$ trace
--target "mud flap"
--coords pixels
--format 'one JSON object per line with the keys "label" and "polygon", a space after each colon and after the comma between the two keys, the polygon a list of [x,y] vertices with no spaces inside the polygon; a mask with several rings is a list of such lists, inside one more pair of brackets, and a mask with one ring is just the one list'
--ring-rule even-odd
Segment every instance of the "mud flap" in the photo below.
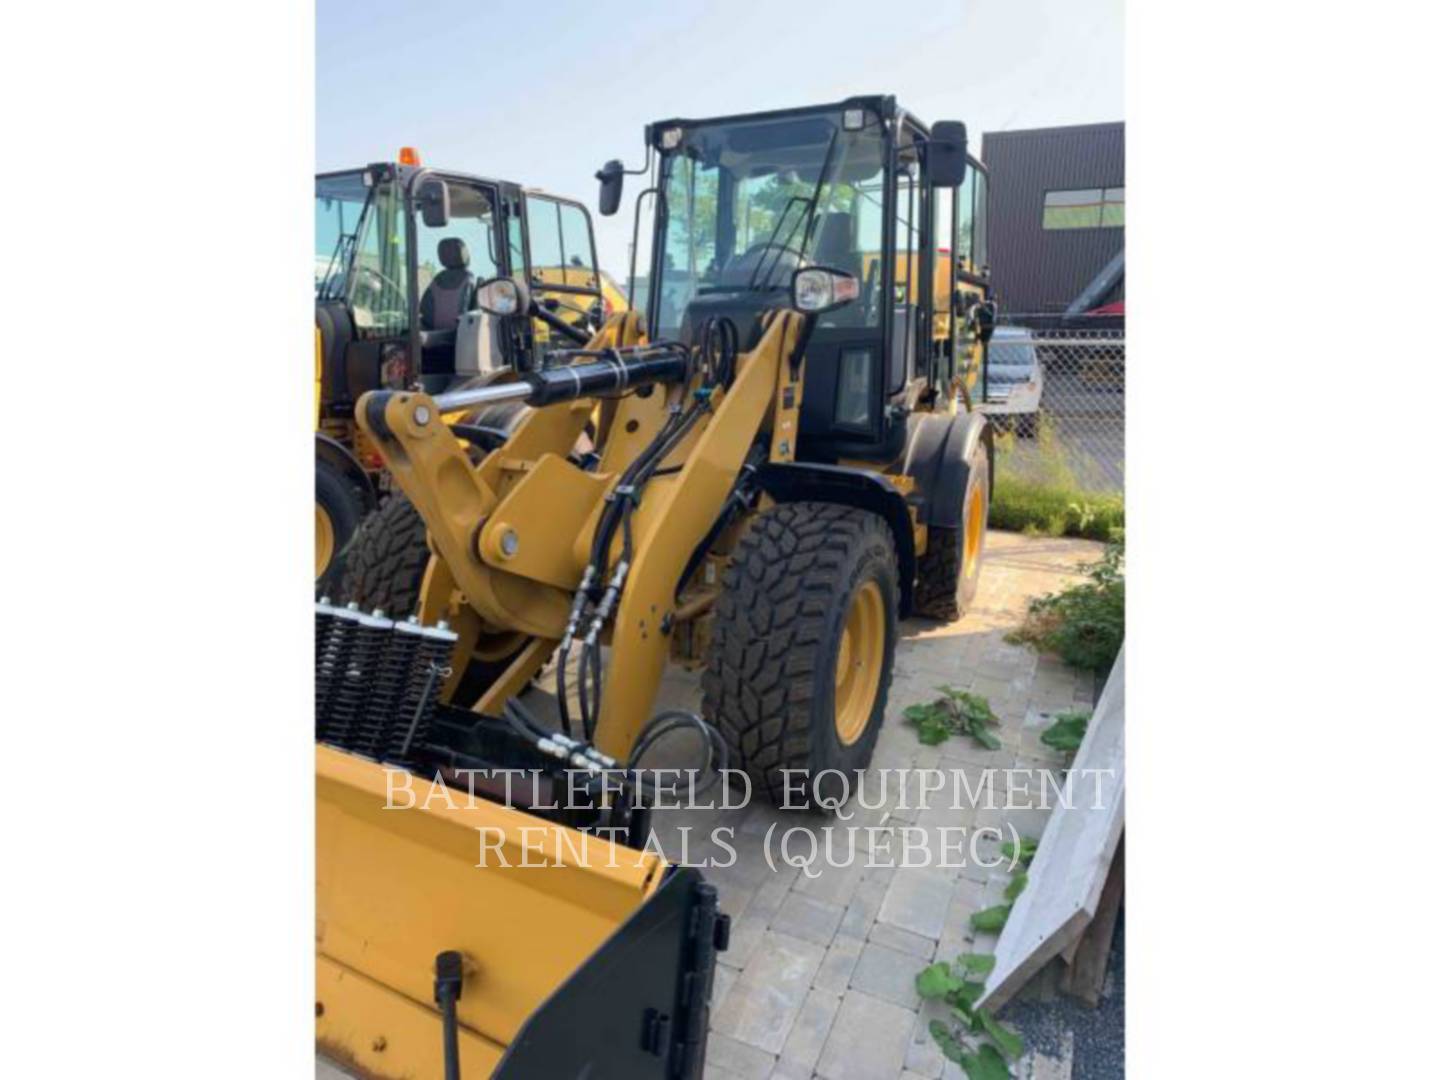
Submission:
{"label": "mud flap", "polygon": [[[715,892],[694,869],[671,867],[657,854],[634,850],[539,818],[325,746],[316,747],[317,1043],[321,1051],[363,1077],[508,1077],[699,1077],[715,951],[724,945],[725,921],[715,910]],[[446,1026],[437,1003],[437,956],[459,952],[464,968],[453,1004],[452,1045],[458,1049],[458,1074],[447,1069]]]}

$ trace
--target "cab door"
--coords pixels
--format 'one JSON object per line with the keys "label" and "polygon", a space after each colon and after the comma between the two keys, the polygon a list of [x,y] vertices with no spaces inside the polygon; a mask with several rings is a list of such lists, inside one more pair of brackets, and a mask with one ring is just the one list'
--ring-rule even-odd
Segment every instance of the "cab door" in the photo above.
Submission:
{"label": "cab door", "polygon": [[[597,328],[608,314],[601,287],[591,220],[585,208],[577,202],[547,194],[531,191],[524,193],[526,250],[526,270],[534,299],[559,317],[582,331]],[[538,319],[533,321],[534,340],[541,358],[553,348],[571,345]]]}
{"label": "cab door", "polygon": [[990,301],[991,295],[987,248],[988,175],[982,164],[971,159],[967,167],[964,181],[954,192],[950,268],[947,276],[953,281],[949,299],[951,340],[951,375],[976,402],[984,400],[984,373],[986,345],[981,339],[975,313],[979,305]]}

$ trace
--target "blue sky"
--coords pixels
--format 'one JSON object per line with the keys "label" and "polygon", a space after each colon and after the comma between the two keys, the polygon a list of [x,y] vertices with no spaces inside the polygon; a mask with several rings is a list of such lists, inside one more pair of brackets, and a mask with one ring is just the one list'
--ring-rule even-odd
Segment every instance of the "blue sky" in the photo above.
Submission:
{"label": "blue sky", "polygon": [[630,179],[621,213],[607,220],[596,213],[594,171],[613,156],[636,168],[642,161],[644,123],[671,116],[705,116],[819,103],[858,94],[889,93],[925,121],[965,120],[976,143],[982,131],[1123,119],[1123,4],[1118,0],[830,0],[818,3],[742,0],[709,3],[546,0],[526,5],[440,0],[411,4],[365,0],[317,0],[317,168],[340,168],[394,157],[401,145],[415,145],[427,163],[499,177],[579,198],[591,209],[602,267],[624,278],[637,177]]}

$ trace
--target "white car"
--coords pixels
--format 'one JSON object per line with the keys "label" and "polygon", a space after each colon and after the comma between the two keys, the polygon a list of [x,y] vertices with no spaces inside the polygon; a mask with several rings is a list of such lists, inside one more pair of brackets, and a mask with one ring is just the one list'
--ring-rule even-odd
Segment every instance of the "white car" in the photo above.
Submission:
{"label": "white car", "polygon": [[1034,340],[1024,327],[1001,326],[996,328],[988,346],[988,368],[976,388],[980,409],[1003,427],[1012,425],[1017,435],[1023,438],[1033,438],[1037,430],[1044,379]]}

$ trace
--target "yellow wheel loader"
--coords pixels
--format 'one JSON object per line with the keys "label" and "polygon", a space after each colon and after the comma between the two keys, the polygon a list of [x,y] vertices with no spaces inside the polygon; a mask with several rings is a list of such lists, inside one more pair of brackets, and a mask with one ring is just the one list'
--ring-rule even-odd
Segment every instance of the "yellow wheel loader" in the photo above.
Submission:
{"label": "yellow wheel loader", "polygon": [[[413,148],[404,148],[398,161],[316,175],[315,340],[316,503],[315,507],[316,590],[334,592],[341,582],[344,559],[362,522],[390,494],[381,459],[354,423],[355,402],[368,390],[418,385],[432,393],[490,378],[500,369],[541,363],[549,342],[583,343],[614,303],[596,268],[591,220],[582,204],[507,182],[422,166]],[[499,274],[515,274],[533,281],[542,301],[533,321],[501,335],[472,304],[475,282]]]}
{"label": "yellow wheel loader", "polygon": [[[995,318],[984,261],[984,176],[957,121],[927,127],[885,96],[814,107],[648,126],[646,140],[655,220],[645,308],[611,316],[583,347],[552,352],[548,365],[443,392],[379,389],[359,399],[355,421],[424,526],[429,551],[414,611],[317,606],[318,1030],[322,1048],[370,1076],[691,1077],[702,1069],[710,979],[728,927],[698,871],[670,864],[646,842],[655,746],[683,728],[699,732],[710,776],[734,765],[775,802],[832,811],[870,760],[885,708],[900,617],[957,618],[976,594],[993,473],[993,444],[984,417],[968,405]],[[477,304],[503,324],[533,319],[537,306],[525,281],[500,274],[479,286]],[[654,711],[658,683],[670,661],[702,669],[703,715]],[[502,441],[479,453],[443,417],[505,406],[518,410]],[[542,722],[522,696],[534,674],[553,661],[557,717]],[[602,214],[617,211],[626,169],[613,161],[600,171]]]}

